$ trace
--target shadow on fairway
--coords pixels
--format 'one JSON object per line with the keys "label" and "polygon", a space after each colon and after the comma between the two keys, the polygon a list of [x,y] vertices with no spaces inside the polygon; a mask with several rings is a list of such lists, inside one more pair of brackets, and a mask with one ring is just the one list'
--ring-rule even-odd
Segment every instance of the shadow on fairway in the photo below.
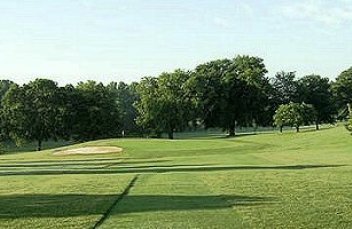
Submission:
{"label": "shadow on fairway", "polygon": [[0,176],[23,175],[54,175],[77,174],[119,174],[136,173],[140,174],[147,173],[160,173],[183,172],[213,172],[224,171],[247,170],[301,170],[308,169],[331,168],[342,167],[347,165],[296,165],[274,166],[220,166],[198,165],[155,165],[151,166],[136,166],[113,168],[106,169],[88,168],[79,169],[43,170],[17,171],[17,170],[0,172]]}
{"label": "shadow on fairway", "polygon": [[34,168],[39,167],[43,168],[48,167],[56,167],[77,166],[89,166],[91,165],[96,166],[100,166],[104,168],[108,168],[108,167],[120,165],[124,166],[125,165],[136,164],[157,163],[167,162],[169,160],[142,160],[124,161],[120,159],[116,159],[112,160],[94,160],[96,161],[90,160],[74,160],[54,161],[50,162],[46,161],[44,163],[39,161],[31,162],[32,163],[26,162],[18,162],[20,163],[15,162],[4,164],[0,164],[0,168]]}
{"label": "shadow on fairway", "polygon": [[[112,203],[117,197],[116,195],[11,195],[7,196],[0,196],[0,218],[6,218],[41,217],[63,217],[104,214]],[[239,206],[252,206],[256,205],[267,204],[274,201],[274,198],[230,195],[218,196],[189,196],[143,195],[141,196],[127,196],[123,198],[121,203],[114,208],[111,214],[132,213],[141,212],[162,211],[200,210],[228,208]]]}
{"label": "shadow on fairway", "polygon": [[[10,162],[13,163],[17,163],[17,162],[22,164],[35,163],[43,163],[62,162],[81,162],[98,161],[111,161],[123,159],[127,159],[125,158],[117,158],[119,157],[113,158],[96,158],[86,159],[88,158],[82,159],[62,159],[61,161],[59,155],[56,159],[46,160],[30,160],[24,161],[16,159],[1,158],[0,161]],[[61,156],[62,158],[64,157],[62,156]]]}
{"label": "shadow on fairway", "polygon": [[121,203],[117,207],[113,213],[123,213],[146,212],[152,211],[189,210],[204,210],[211,209],[232,208],[238,206],[252,206],[273,203],[275,199],[271,197],[261,197],[245,196],[231,195],[209,196],[170,196],[162,195],[158,196],[150,195],[143,195],[139,196],[128,196],[124,197]]}
{"label": "shadow on fairway", "polygon": [[[3,147],[2,152],[5,154],[16,154],[26,152],[36,152],[37,150],[37,143],[35,142],[28,143],[23,145],[20,147],[16,146],[15,143],[11,142],[3,142]],[[59,147],[64,147],[72,145],[77,144],[77,142],[69,141],[46,141],[42,143],[42,149],[44,150],[48,150],[55,149]]]}
{"label": "shadow on fairway", "polygon": [[81,162],[93,162],[98,161],[98,162],[102,161],[107,162],[113,161],[122,160],[127,163],[126,160],[131,163],[148,162],[158,161],[156,162],[170,161],[168,160],[162,159],[154,160],[156,159],[140,158],[128,158],[124,157],[118,158],[120,157],[110,158],[94,158],[86,159],[88,158],[82,159],[64,159],[60,160],[58,156],[57,159],[47,160],[26,160],[28,161],[9,159],[0,159],[0,161],[4,161],[8,162],[11,161],[11,163],[17,163],[17,162],[21,164],[41,163],[57,163],[74,162],[72,163]]}

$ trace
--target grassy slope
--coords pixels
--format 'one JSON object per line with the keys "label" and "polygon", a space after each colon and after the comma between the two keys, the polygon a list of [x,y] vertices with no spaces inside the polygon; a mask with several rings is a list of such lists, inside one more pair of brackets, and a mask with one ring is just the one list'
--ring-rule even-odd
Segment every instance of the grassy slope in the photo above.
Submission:
{"label": "grassy slope", "polygon": [[116,145],[125,149],[124,153],[113,155],[54,157],[51,150],[40,153],[20,153],[0,156],[0,227],[31,227],[46,226],[86,228],[93,225],[111,205],[135,175],[140,174],[137,181],[130,191],[112,210],[111,214],[102,225],[103,228],[220,228],[256,227],[283,228],[352,227],[352,195],[350,191],[352,186],[352,137],[341,127],[314,132],[278,134],[261,134],[230,139],[214,137],[173,141],[165,140],[145,139],[107,140],[87,143],[82,145]]}

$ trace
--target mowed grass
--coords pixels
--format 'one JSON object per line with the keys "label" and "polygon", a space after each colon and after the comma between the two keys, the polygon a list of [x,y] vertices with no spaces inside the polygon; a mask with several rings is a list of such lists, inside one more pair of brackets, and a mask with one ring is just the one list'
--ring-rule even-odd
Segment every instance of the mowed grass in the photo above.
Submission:
{"label": "mowed grass", "polygon": [[[65,147],[68,148],[91,146],[118,146],[124,149],[123,153],[85,156],[52,156],[55,149],[41,152],[25,152],[0,155],[0,228],[92,228],[99,222],[100,228],[352,228],[352,137],[342,126],[314,131],[308,130],[298,134],[290,132],[282,134],[272,133],[225,138],[221,136],[193,137],[177,140],[139,139],[110,139]],[[135,178],[134,184],[129,183]]]}

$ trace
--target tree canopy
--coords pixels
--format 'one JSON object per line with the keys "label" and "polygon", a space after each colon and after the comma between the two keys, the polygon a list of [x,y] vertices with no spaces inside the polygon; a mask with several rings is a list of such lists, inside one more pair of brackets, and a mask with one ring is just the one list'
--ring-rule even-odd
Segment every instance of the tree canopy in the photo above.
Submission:
{"label": "tree canopy", "polygon": [[59,131],[62,124],[59,117],[59,110],[60,108],[58,98],[58,89],[57,85],[54,81],[43,79],[37,79],[21,87],[19,86],[14,86],[10,88],[3,99],[3,120],[9,128],[9,135],[18,142],[25,140],[38,142],[38,150],[40,150],[42,142],[51,138],[56,139],[62,135]]}
{"label": "tree canopy", "polygon": [[340,108],[342,107],[345,108],[351,109],[352,97],[352,67],[342,72],[337,78],[334,84],[333,85],[333,89],[336,97],[336,101]]}
{"label": "tree canopy", "polygon": [[272,96],[275,103],[278,106],[282,104],[287,104],[291,102],[296,102],[297,100],[297,96],[298,84],[296,78],[296,73],[294,72],[286,72],[282,71],[277,73],[276,73],[274,78],[271,79],[271,83],[274,90],[273,91]]}
{"label": "tree canopy", "polygon": [[274,118],[274,123],[280,128],[280,132],[282,132],[283,127],[286,126],[295,127],[297,132],[299,132],[300,126],[304,125],[305,124],[307,125],[312,123],[315,119],[316,112],[315,111],[312,105],[303,103],[300,103],[302,104],[290,102],[289,104],[284,104],[279,106],[275,113]]}
{"label": "tree canopy", "polygon": [[120,116],[113,90],[109,87],[104,86],[102,83],[98,83],[94,81],[89,81],[85,82],[81,82],[77,85],[74,97],[75,101],[70,100],[76,105],[75,112],[75,122],[72,127],[72,136],[78,140],[84,140],[84,141],[117,136],[119,132]]}
{"label": "tree canopy", "polygon": [[173,139],[174,132],[183,130],[191,119],[192,107],[192,101],[188,96],[185,89],[186,82],[187,82],[191,73],[180,70],[177,70],[172,73],[163,73],[157,78],[148,77],[143,79],[138,86],[137,89],[140,95],[140,99],[137,104],[137,108],[140,115],[137,122],[145,128],[154,131],[158,136],[163,132],[167,133],[169,138]]}
{"label": "tree canopy", "polygon": [[124,135],[138,134],[142,131],[141,127],[137,125],[136,120],[137,120],[138,112],[134,105],[139,101],[139,95],[137,89],[138,83],[134,83],[128,84],[121,82],[117,84],[116,83],[112,83],[108,85],[117,94],[115,94],[117,105],[120,115],[120,132]]}
{"label": "tree canopy", "polygon": [[311,104],[314,108],[316,112],[315,122],[316,126],[316,129],[319,129],[319,125],[322,123],[330,123],[334,122],[334,120],[336,113],[336,107],[334,103],[333,94],[331,88],[330,80],[327,78],[323,78],[318,75],[308,75],[298,80],[297,96],[299,101],[307,104]]}
{"label": "tree canopy", "polygon": [[203,119],[206,127],[220,127],[228,131],[230,136],[234,136],[236,125],[241,125],[243,126],[250,125],[260,120],[258,114],[265,109],[268,104],[268,97],[267,92],[269,80],[264,76],[267,72],[262,59],[256,57],[242,56],[238,56],[233,59],[225,59],[213,61],[205,64],[199,65],[192,76],[191,83],[193,89],[193,93],[197,100],[197,105],[199,110],[200,118]]}
{"label": "tree canopy", "polygon": [[52,80],[38,79],[23,85],[18,85],[9,80],[0,80],[0,114],[1,140],[11,139],[19,143],[25,141],[37,141],[39,151],[42,142],[51,139],[56,140],[60,138],[65,140],[86,141],[112,137],[144,135],[160,137],[166,133],[170,139],[174,138],[174,133],[195,128],[220,128],[227,131],[230,136],[234,136],[238,127],[259,126],[278,126],[281,130],[285,126],[294,127],[299,131],[300,126],[315,124],[317,130],[322,123],[332,123],[336,121],[338,108],[344,110],[343,117],[347,116],[352,100],[352,67],[341,73],[334,82],[315,74],[296,78],[296,72],[277,72],[273,78],[268,77],[264,60],[258,57],[242,55],[232,58],[220,59],[201,64],[191,71],[179,70],[163,73],[156,77],[144,77],[141,81],[128,84],[123,82],[112,82],[106,85],[91,80],[73,85],[60,86]]}

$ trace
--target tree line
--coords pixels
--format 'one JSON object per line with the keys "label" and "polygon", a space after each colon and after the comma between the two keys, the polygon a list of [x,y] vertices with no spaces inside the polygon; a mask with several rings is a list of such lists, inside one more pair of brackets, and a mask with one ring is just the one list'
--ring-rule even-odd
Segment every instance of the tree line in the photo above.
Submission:
{"label": "tree line", "polygon": [[161,137],[165,132],[171,140],[175,132],[196,128],[221,128],[231,136],[235,136],[237,127],[260,126],[278,126],[282,132],[284,126],[295,127],[298,132],[301,126],[314,124],[317,130],[322,123],[333,123],[338,119],[346,118],[349,114],[352,97],[352,67],[339,75],[335,81],[313,74],[297,78],[295,72],[279,72],[270,78],[262,58],[244,55],[229,59],[220,59],[201,64],[191,71],[178,69],[173,72],[166,72],[157,77],[144,77],[141,81],[129,84],[112,82],[106,85],[93,81],[81,82],[76,85],[59,86],[56,82],[46,79],[37,79],[21,86],[9,80],[0,80],[0,134],[2,140],[12,140],[19,144],[25,141],[37,141],[39,151],[43,141],[62,139],[80,141],[86,141],[112,137],[131,136],[150,136]]}

